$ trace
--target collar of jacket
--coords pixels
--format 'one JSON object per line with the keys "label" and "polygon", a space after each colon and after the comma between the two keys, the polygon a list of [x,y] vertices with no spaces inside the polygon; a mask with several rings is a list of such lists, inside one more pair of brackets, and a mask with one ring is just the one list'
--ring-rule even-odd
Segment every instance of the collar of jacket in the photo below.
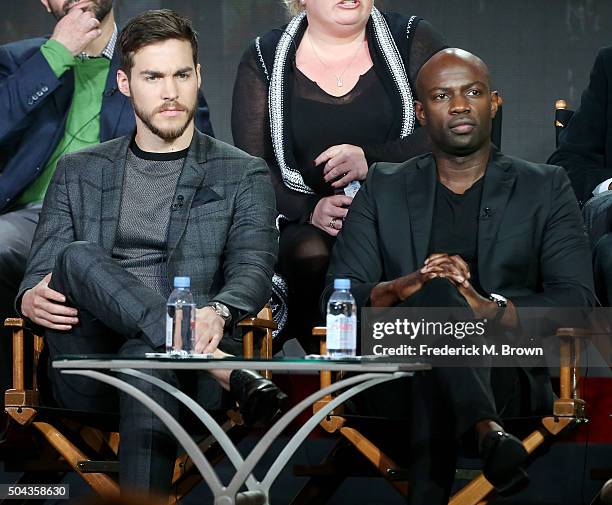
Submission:
{"label": "collar of jacket", "polygon": [[[262,70],[269,82],[269,116],[273,150],[285,184],[290,189],[307,194],[315,193],[304,181],[300,173],[292,164],[293,157],[288,149],[287,118],[286,110],[288,101],[288,69],[307,26],[306,12],[302,12],[291,20],[282,32],[275,49],[273,63],[270,69],[263,51],[260,37],[255,40],[255,45]],[[371,53],[378,49],[382,55],[389,73],[400,98],[402,107],[402,115],[400,139],[413,132],[415,123],[413,96],[404,62],[388,24],[382,13],[373,7],[367,27],[367,39],[376,41],[375,48],[370,47]],[[407,23],[406,37],[410,39],[412,25],[417,16],[412,16]]]}

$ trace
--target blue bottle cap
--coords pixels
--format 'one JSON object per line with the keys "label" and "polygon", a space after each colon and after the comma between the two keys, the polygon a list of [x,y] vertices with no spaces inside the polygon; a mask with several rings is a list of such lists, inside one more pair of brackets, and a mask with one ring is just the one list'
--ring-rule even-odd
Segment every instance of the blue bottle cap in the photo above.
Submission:
{"label": "blue bottle cap", "polygon": [[342,279],[338,278],[334,280],[334,289],[339,290],[349,290],[351,286],[351,282],[350,279]]}
{"label": "blue bottle cap", "polygon": [[190,277],[174,277],[174,288],[189,288],[190,286]]}

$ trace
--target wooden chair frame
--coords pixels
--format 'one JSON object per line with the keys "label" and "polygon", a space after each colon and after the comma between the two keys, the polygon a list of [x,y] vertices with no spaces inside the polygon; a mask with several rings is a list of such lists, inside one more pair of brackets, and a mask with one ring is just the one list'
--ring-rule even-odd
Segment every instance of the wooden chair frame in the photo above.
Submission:
{"label": "wooden chair frame", "polygon": [[[37,465],[39,470],[50,472],[61,470],[62,475],[71,470],[75,472],[100,496],[119,496],[119,485],[116,479],[108,474],[118,472],[118,462],[101,458],[97,460],[91,459],[85,452],[118,456],[119,434],[115,432],[105,432],[70,419],[68,411],[60,429],[57,422],[46,419],[41,410],[37,371],[44,345],[42,337],[32,332],[33,344],[33,355],[31,384],[26,384],[26,334],[27,329],[23,320],[18,318],[5,319],[4,325],[12,330],[13,352],[12,388],[5,392],[5,410],[14,425],[22,427],[34,427],[53,450],[45,456],[50,456],[48,469]],[[246,319],[237,324],[243,331],[243,353],[245,358],[254,358],[255,342],[259,343],[258,355],[265,358],[272,358],[272,333],[276,328],[270,307],[266,306],[257,316]],[[169,503],[176,503],[201,481],[201,477],[187,456],[183,455],[176,459],[173,477],[173,493]],[[211,435],[198,444],[207,453],[212,465],[225,456],[216,446],[216,440]],[[228,420],[222,425],[225,431],[243,424],[238,410],[231,409],[228,413]],[[261,371],[266,378],[272,377],[270,371]],[[75,438],[79,439],[80,444],[75,443]],[[66,428],[71,432],[67,436]]]}
{"label": "wooden chair frame", "polygon": [[[554,403],[553,414],[541,419],[541,425],[522,440],[524,446],[530,455],[546,441],[552,441],[568,428],[587,421],[585,413],[585,403],[580,397],[580,356],[583,340],[590,337],[590,333],[585,330],[576,328],[559,328],[555,334],[561,340],[560,369],[560,396]],[[372,442],[356,429],[348,425],[347,420],[343,415],[342,409],[337,409],[321,423],[322,428],[329,433],[338,433],[369,461],[380,475],[388,480],[391,485],[403,496],[407,495],[409,483],[405,479],[405,471]],[[488,504],[487,497],[495,490],[481,473],[450,498],[449,505],[484,505]],[[324,475],[329,468],[334,469],[327,458],[322,466],[299,471],[300,475]],[[320,340],[320,354],[326,354],[326,327],[315,327],[312,334]],[[308,483],[295,500],[294,504],[306,503],[314,498],[313,490],[308,489]],[[324,370],[320,375],[320,388],[326,387],[332,383],[332,373]],[[329,396],[316,403],[313,409],[317,411],[333,399]],[[324,491],[330,497],[329,488]]]}

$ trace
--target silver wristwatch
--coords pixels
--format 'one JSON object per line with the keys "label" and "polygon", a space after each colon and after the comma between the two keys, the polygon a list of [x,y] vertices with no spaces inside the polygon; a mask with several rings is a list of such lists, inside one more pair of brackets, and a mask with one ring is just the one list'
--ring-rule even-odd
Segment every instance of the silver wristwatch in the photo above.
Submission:
{"label": "silver wristwatch", "polygon": [[231,320],[231,313],[226,305],[217,301],[213,301],[208,304],[215,312],[218,315],[223,319],[226,327]]}
{"label": "silver wristwatch", "polygon": [[489,299],[497,304],[498,307],[503,308],[507,307],[508,300],[504,296],[494,293],[489,294]]}
{"label": "silver wristwatch", "polygon": [[493,321],[497,323],[502,320],[506,308],[508,303],[508,299],[501,295],[492,292],[489,296],[489,300],[494,301],[499,309]]}

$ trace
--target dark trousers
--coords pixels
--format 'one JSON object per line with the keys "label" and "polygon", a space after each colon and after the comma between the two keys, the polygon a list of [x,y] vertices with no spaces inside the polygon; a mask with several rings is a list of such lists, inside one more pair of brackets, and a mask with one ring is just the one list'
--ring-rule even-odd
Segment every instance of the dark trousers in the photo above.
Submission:
{"label": "dark trousers", "polygon": [[596,292],[600,302],[604,306],[610,306],[612,301],[612,234],[604,234],[597,242],[593,250],[594,276]]}
{"label": "dark trousers", "polygon": [[12,341],[10,337],[10,332],[3,327],[4,319],[17,316],[14,306],[15,298],[26,268],[26,264],[32,240],[39,218],[41,205],[36,204],[0,215],[0,392],[0,412],[4,413],[4,391],[11,386],[12,360]]}
{"label": "dark trousers", "polygon": [[[144,285],[134,276],[123,269],[98,246],[83,242],[76,242],[67,246],[58,256],[52,275],[51,287],[65,295],[68,304],[78,309],[80,322],[70,332],[46,331],[45,339],[51,360],[66,354],[108,354],[127,356],[162,350],[165,342],[165,299]],[[120,412],[120,481],[122,490],[149,490],[165,494],[169,493],[177,447],[175,439],[162,423],[145,407],[131,397],[93,379],[64,375],[58,370],[49,368],[54,397],[61,407],[90,412]],[[154,386],[129,376],[118,374],[120,378],[142,390],[175,417],[179,418],[179,407],[176,401]],[[221,400],[220,386],[208,376],[202,382],[192,374],[199,395],[207,396],[206,407],[216,406]],[[143,370],[175,386],[183,385],[176,373],[168,370]]]}
{"label": "dark trousers", "polygon": [[[405,381],[398,381],[369,390],[357,408],[363,408],[371,414],[394,418],[409,419],[408,436],[406,438],[406,423],[402,425],[403,437],[392,431],[382,437],[383,445],[390,448],[391,455],[406,464],[410,474],[408,503],[412,505],[438,505],[447,504],[454,478],[458,445],[462,442],[475,447],[475,435],[472,429],[477,422],[488,419],[501,423],[501,417],[515,417],[521,413],[523,401],[521,371],[514,368],[465,368],[434,367],[431,371],[420,373]],[[435,279],[425,284],[422,289],[399,306],[414,307],[469,307],[465,299],[450,282],[444,279]],[[375,439],[380,437],[373,433]]]}
{"label": "dark trousers", "polygon": [[312,327],[323,324],[324,319],[320,309],[320,296],[324,289],[325,277],[335,239],[321,230],[309,224],[301,224],[291,223],[281,228],[279,243],[279,255],[277,267],[278,272],[288,283],[288,321],[279,342],[274,345],[281,344],[285,338],[297,338],[308,353],[319,353],[319,344],[311,336]]}

